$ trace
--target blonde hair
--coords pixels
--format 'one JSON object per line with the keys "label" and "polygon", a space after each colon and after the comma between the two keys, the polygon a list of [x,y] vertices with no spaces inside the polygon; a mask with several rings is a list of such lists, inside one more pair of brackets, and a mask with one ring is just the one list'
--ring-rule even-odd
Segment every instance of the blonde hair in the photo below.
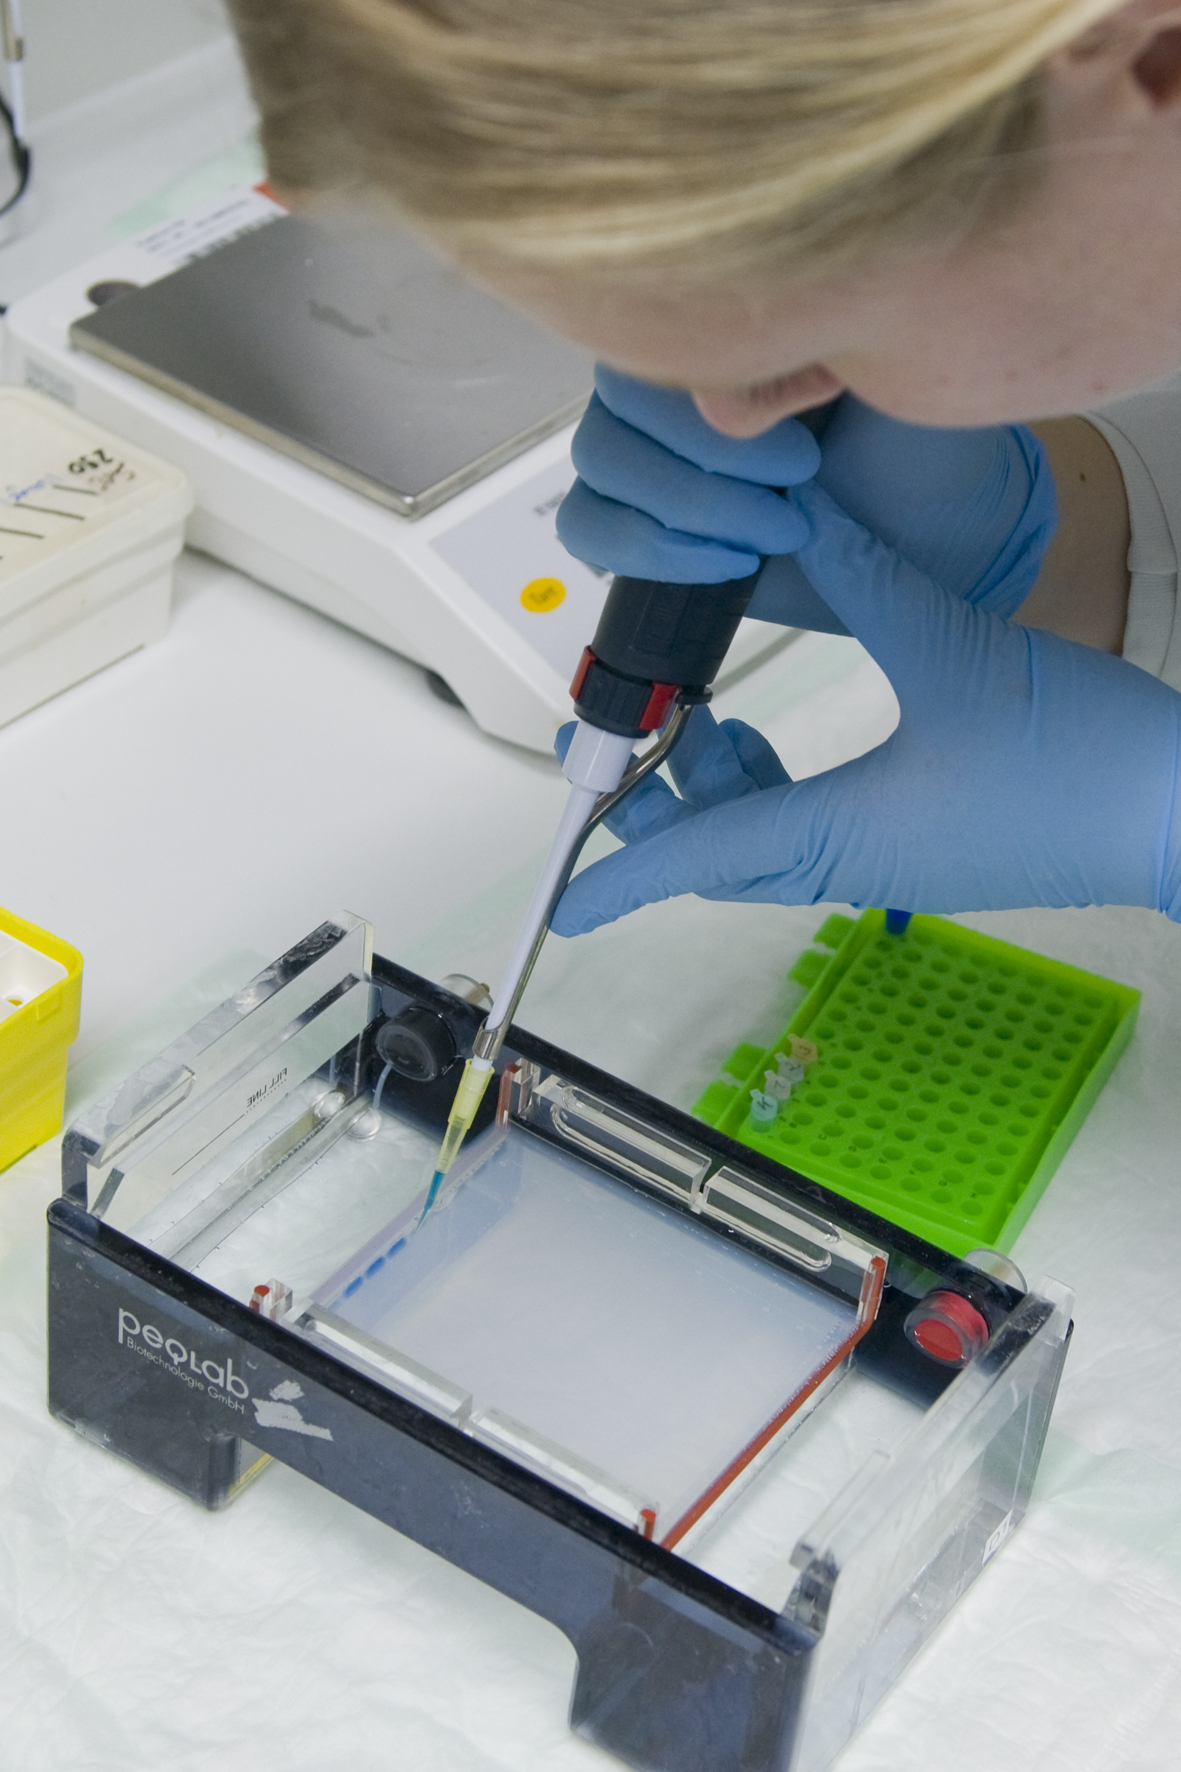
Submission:
{"label": "blonde hair", "polygon": [[996,194],[1036,167],[1041,136],[1041,70],[1047,58],[1118,7],[1117,0],[349,0],[229,0],[260,109],[271,176],[282,185],[312,191],[381,192],[414,225],[454,252],[586,275],[675,268],[701,278],[786,269],[804,277],[939,227],[962,226]]}

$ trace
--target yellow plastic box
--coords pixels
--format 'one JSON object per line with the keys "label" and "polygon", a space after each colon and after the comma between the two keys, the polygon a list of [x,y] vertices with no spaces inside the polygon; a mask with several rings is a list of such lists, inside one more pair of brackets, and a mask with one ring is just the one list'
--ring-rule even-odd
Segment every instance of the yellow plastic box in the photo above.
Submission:
{"label": "yellow plastic box", "polygon": [[0,907],[0,1171],[59,1131],[62,1122],[68,1049],[78,1034],[83,958],[75,948],[46,931]]}

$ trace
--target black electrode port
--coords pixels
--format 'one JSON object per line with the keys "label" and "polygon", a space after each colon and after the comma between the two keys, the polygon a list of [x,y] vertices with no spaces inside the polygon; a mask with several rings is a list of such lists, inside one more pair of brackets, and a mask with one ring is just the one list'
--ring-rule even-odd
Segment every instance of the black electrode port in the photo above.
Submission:
{"label": "black electrode port", "polygon": [[445,1020],[435,1012],[418,1004],[410,1004],[382,1026],[376,1035],[375,1048],[383,1063],[388,1063],[397,1074],[412,1082],[431,1083],[452,1067],[458,1055],[456,1040]]}

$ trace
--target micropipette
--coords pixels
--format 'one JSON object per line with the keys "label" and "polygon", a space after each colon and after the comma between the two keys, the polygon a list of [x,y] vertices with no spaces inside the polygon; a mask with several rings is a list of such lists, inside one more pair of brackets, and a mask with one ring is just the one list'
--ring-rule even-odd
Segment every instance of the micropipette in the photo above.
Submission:
{"label": "micropipette", "polygon": [[[584,651],[571,691],[578,723],[562,768],[571,788],[559,826],[503,978],[462,1074],[420,1220],[428,1213],[478,1111],[498,1054],[585,836],[639,778],[657,766],[673,745],[691,706],[705,701],[754,590],[757,575],[720,584],[686,585],[622,577],[613,580],[592,644]],[[657,732],[660,738],[629,770],[633,742]]]}

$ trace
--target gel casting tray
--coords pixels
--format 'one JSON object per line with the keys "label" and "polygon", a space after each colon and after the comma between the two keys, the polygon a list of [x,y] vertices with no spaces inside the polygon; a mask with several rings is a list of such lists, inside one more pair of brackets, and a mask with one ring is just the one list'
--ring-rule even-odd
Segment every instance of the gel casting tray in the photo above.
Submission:
{"label": "gel casting tray", "polygon": [[[1141,996],[1135,990],[935,917],[915,915],[902,935],[887,932],[883,910],[866,910],[858,920],[830,915],[814,939],[832,954],[806,949],[789,975],[811,989],[782,1035],[770,1048],[740,1044],[693,1108],[695,1115],[735,1139],[958,1255],[983,1246],[1007,1250],[1023,1226],[1133,1032]],[[793,1034],[814,1042],[819,1052],[770,1125],[754,1125],[751,1098]]]}

